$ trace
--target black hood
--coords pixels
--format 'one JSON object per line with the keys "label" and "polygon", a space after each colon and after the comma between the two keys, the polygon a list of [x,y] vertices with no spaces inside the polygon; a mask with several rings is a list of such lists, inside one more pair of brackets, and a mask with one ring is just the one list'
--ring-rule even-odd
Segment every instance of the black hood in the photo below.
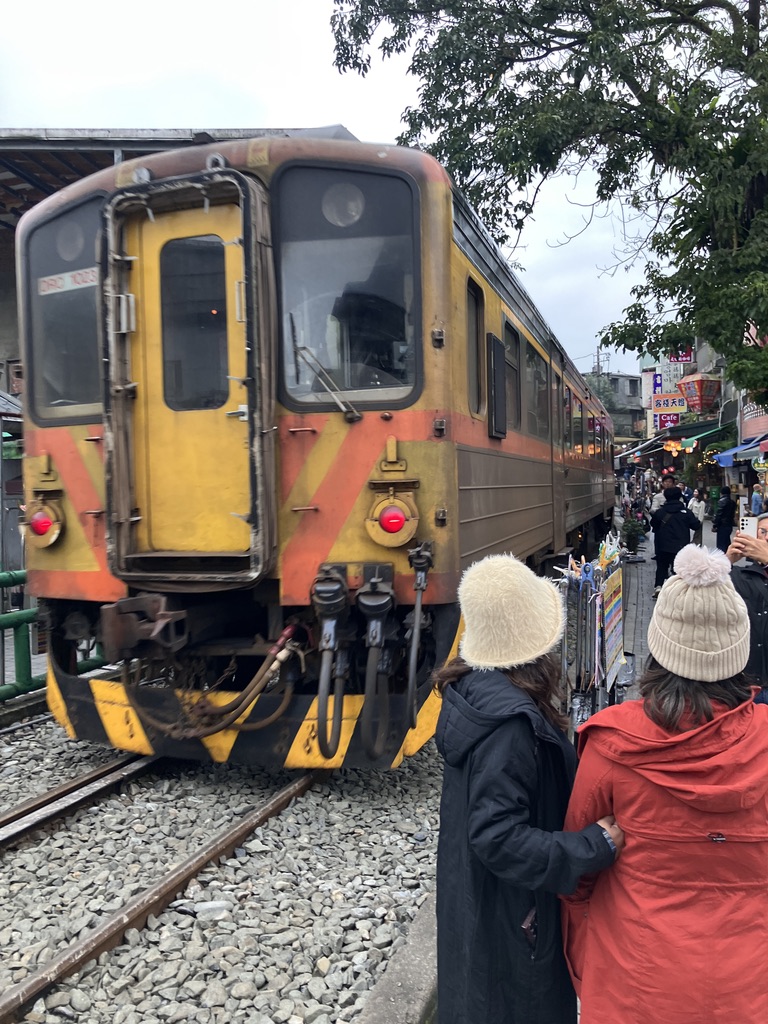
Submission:
{"label": "black hood", "polygon": [[504,674],[496,670],[476,670],[461,678],[456,684],[447,686],[443,693],[443,702],[438,721],[435,736],[437,748],[446,762],[453,767],[460,765],[475,746],[503,722],[516,715],[522,715],[529,718],[535,732],[543,739],[558,741],[554,729],[542,716],[531,697],[512,683]]}

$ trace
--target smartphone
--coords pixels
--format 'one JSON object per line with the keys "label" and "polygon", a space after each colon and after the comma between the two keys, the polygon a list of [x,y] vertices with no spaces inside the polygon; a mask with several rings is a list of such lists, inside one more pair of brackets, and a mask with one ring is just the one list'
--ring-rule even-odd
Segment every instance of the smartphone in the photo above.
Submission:
{"label": "smartphone", "polygon": [[537,937],[537,921],[536,908],[534,907],[529,912],[521,926],[528,944],[531,948],[535,948]]}
{"label": "smartphone", "polygon": [[757,526],[758,520],[756,516],[742,516],[739,517],[739,531],[753,538],[757,539]]}

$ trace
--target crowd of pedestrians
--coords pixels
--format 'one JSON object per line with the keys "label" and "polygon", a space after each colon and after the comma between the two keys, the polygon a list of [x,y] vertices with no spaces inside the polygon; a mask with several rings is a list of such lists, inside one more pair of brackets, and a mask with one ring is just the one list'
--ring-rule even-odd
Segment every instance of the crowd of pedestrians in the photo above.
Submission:
{"label": "crowd of pedestrians", "polygon": [[[761,488],[752,506],[756,534],[734,529],[736,505],[725,487],[712,516],[718,545],[701,546],[707,496],[699,489],[686,494],[673,477],[652,497],[641,488],[642,506],[653,534],[656,563],[655,603],[647,637],[650,656],[639,685],[640,697],[594,713],[577,731],[578,766],[561,706],[559,661],[552,656],[563,634],[563,612],[558,589],[509,555],[487,557],[466,570],[458,594],[466,628],[458,656],[435,675],[443,701],[435,739],[445,763],[437,870],[438,1024],[576,1024],[578,995],[581,1023],[764,1024],[768,1019],[768,976],[762,958],[768,935],[768,685],[768,569],[768,517]],[[641,496],[627,495],[633,509]]]}

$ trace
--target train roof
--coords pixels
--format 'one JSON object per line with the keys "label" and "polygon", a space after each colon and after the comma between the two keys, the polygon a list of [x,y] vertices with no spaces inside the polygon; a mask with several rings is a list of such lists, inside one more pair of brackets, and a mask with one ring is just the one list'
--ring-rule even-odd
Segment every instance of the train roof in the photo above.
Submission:
{"label": "train roof", "polygon": [[[106,129],[0,129],[0,223],[13,228],[21,215],[35,206],[42,205],[41,213],[95,187],[113,188],[121,177],[121,164],[145,158],[163,173],[185,173],[193,163],[191,148],[219,148],[232,158],[232,166],[248,166],[249,142],[268,139],[279,150],[281,141],[304,142],[303,150],[328,156],[348,146],[351,160],[366,155],[379,164],[383,150],[397,164],[420,177],[444,176],[450,182],[449,174],[430,156],[420,150],[363,143],[340,124],[316,128],[294,129],[177,129],[160,130]],[[559,353],[564,371],[588,393],[588,386],[475,211],[453,185],[456,241],[510,305],[518,310],[527,329]],[[82,179],[96,175],[99,184],[85,185]],[[15,196],[15,202],[9,205],[6,196]]]}

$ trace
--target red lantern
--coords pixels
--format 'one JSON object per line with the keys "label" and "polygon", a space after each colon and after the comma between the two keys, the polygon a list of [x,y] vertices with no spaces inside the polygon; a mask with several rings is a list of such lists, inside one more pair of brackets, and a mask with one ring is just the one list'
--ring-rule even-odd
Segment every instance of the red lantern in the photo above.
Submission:
{"label": "red lantern", "polygon": [[721,379],[719,375],[698,373],[684,376],[676,385],[685,398],[690,409],[698,414],[711,410],[720,393],[721,387]]}

